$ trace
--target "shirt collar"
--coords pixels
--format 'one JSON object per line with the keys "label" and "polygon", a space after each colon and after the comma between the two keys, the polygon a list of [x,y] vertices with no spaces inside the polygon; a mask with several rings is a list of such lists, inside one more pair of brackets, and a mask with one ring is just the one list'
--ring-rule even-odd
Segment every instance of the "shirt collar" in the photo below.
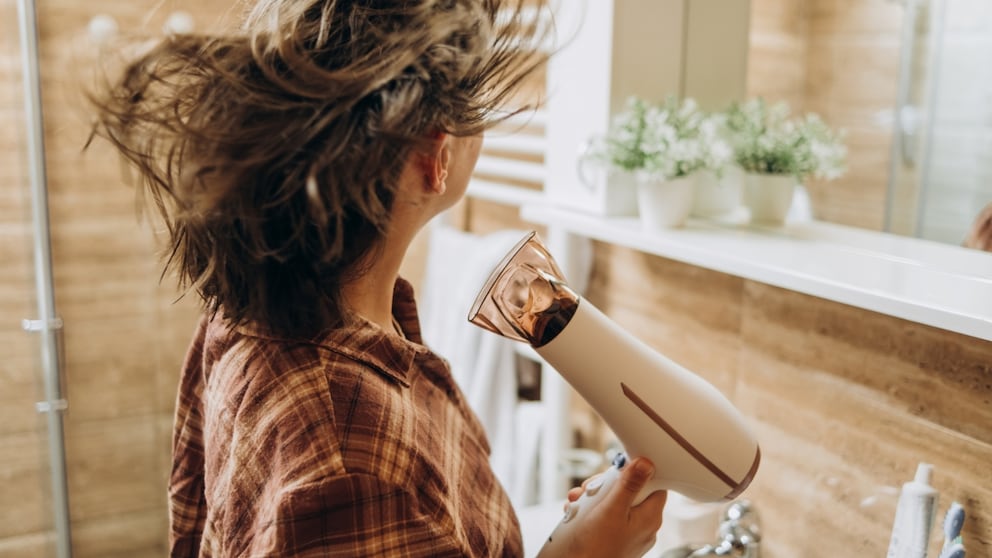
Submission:
{"label": "shirt collar", "polygon": [[406,337],[401,337],[360,316],[355,316],[352,322],[345,326],[327,331],[312,338],[291,339],[274,335],[250,324],[235,328],[241,333],[256,337],[286,341],[294,341],[315,344],[368,366],[379,373],[390,378],[406,387],[410,387],[410,373],[417,355],[431,352],[422,342],[419,320],[412,284],[399,276],[394,284],[393,301],[393,314]]}

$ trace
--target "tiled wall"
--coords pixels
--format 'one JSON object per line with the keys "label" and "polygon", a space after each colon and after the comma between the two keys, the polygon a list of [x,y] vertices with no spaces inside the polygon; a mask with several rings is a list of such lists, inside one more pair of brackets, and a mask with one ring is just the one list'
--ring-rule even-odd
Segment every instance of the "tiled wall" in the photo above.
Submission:
{"label": "tiled wall", "polygon": [[[195,10],[197,25],[206,26],[233,8],[229,2],[115,1],[64,2],[38,1],[53,260],[57,311],[65,322],[65,381],[70,408],[64,418],[74,553],[78,556],[119,557],[164,556],[167,525],[165,483],[169,462],[172,415],[179,367],[195,321],[195,307],[190,299],[173,304],[177,296],[167,279],[158,287],[157,249],[149,226],[138,223],[133,188],[123,184],[119,161],[101,141],[84,154],[88,118],[77,81],[91,69],[96,47],[86,39],[86,25],[95,14],[112,13],[124,33],[157,31],[168,14],[177,9]],[[0,556],[32,557],[53,555],[44,426],[33,407],[40,394],[39,349],[35,338],[19,330],[21,318],[35,317],[32,263],[20,67],[14,0],[0,0],[0,249],[0,349],[4,355],[0,362]]]}
{"label": "tiled wall", "polygon": [[[956,334],[626,249],[597,243],[588,298],[629,331],[635,331],[647,343],[708,379],[735,402],[756,428],[762,451],[761,469],[745,496],[753,500],[761,516],[764,540],[762,557],[771,558],[823,558],[886,555],[899,485],[911,479],[919,462],[934,464],[933,484],[940,492],[939,513],[958,500],[969,513],[964,532],[970,556],[992,556],[992,410],[992,342]],[[481,234],[504,226],[522,226],[507,209],[473,201],[471,228]],[[941,538],[935,528],[930,553],[934,557]]]}
{"label": "tiled wall", "polygon": [[762,96],[770,100],[787,102],[794,111],[805,111],[806,61],[808,46],[807,32],[808,28],[807,6],[808,0],[793,1],[787,0],[751,0],[750,45],[748,57],[747,92],[748,96]]}
{"label": "tiled wall", "polygon": [[31,255],[30,193],[26,185],[27,176],[21,132],[23,119],[20,63],[18,55],[16,5],[14,0],[1,0],[0,5],[0,135],[0,263],[0,347],[4,356],[0,360],[0,555],[6,555],[6,539],[16,536],[31,536],[36,541],[49,520],[41,508],[45,478],[40,465],[44,456],[45,438],[39,433],[43,423],[32,407],[40,392],[37,339],[25,333],[21,327],[21,318],[36,317]]}
{"label": "tiled wall", "polygon": [[766,557],[884,556],[896,501],[889,489],[910,479],[919,461],[935,464],[934,485],[941,491],[941,512],[955,499],[965,505],[970,515],[965,535],[974,556],[992,552],[992,474],[985,465],[992,457],[992,344],[757,283],[626,250],[600,246],[589,297],[629,329],[643,333],[650,344],[707,377],[724,390],[756,425],[763,452],[762,467],[749,493],[763,516]]}

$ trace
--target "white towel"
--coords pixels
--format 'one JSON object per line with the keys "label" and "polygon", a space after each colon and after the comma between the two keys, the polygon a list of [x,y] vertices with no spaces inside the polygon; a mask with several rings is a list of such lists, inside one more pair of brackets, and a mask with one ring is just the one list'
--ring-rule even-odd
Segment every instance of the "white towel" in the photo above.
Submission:
{"label": "white towel", "polygon": [[524,235],[523,231],[509,230],[481,236],[459,231],[447,226],[436,226],[431,229],[425,278],[420,299],[423,336],[426,344],[449,361],[453,375],[485,429],[491,446],[491,466],[516,505],[526,502],[533,493],[533,475],[528,473],[536,463],[537,445],[534,440],[527,440],[522,448],[516,432],[517,394],[514,342],[470,324],[467,320],[468,313],[479,291],[494,268],[502,258]]}

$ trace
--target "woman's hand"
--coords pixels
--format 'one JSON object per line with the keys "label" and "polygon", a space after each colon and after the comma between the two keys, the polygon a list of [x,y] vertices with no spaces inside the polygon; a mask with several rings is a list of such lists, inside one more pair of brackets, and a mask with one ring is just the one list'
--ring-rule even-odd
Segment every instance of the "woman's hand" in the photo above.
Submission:
{"label": "woman's hand", "polygon": [[[640,557],[654,545],[657,532],[661,525],[662,515],[668,492],[661,491],[653,493],[637,506],[633,505],[634,500],[653,475],[655,467],[646,458],[638,458],[620,468],[618,477],[610,483],[603,474],[591,477],[580,487],[569,491],[565,518],[551,535],[539,554],[539,558],[553,558],[564,556],[575,558],[630,557]],[[603,481],[602,494],[581,500],[577,514],[570,509],[586,491],[598,490]]]}
{"label": "woman's hand", "polygon": [[578,487],[574,487],[569,490],[566,496],[567,500],[564,505],[564,511],[568,511],[570,503],[578,500],[585,491],[587,485],[591,482],[598,479],[602,476],[602,472],[589,477]]}

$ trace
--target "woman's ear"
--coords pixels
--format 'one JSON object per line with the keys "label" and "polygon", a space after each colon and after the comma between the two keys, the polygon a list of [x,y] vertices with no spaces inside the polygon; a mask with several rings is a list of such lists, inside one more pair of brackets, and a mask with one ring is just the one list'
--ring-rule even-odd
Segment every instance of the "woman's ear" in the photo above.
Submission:
{"label": "woman's ear", "polygon": [[425,173],[426,187],[431,191],[437,194],[443,194],[446,189],[446,182],[451,156],[447,134],[439,133],[433,138],[429,153],[425,160],[426,166]]}

